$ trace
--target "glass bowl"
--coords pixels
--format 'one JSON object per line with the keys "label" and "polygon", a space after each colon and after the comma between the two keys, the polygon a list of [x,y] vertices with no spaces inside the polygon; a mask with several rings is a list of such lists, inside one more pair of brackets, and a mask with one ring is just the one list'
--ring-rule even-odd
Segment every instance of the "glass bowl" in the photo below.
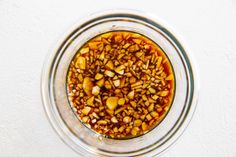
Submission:
{"label": "glass bowl", "polygon": [[[182,133],[190,121],[196,107],[198,92],[198,81],[192,61],[189,56],[189,52],[176,37],[159,19],[157,20],[151,16],[136,11],[122,10],[117,10],[113,11],[108,11],[92,15],[82,22],[78,24],[64,37],[62,42],[59,43],[54,52],[51,52],[49,57],[46,62],[42,72],[41,89],[42,98],[45,110],[49,120],[55,130],[64,142],[81,155],[92,156],[153,156],[161,153],[169,147]],[[142,34],[150,38],[162,48],[168,57],[172,65],[175,76],[175,94],[171,108],[164,119],[153,129],[144,135],[135,138],[122,140],[107,138],[92,131],[81,123],[72,110],[67,98],[66,83],[66,77],[69,65],[76,52],[87,41],[97,35],[107,32],[121,30],[136,32]]]}

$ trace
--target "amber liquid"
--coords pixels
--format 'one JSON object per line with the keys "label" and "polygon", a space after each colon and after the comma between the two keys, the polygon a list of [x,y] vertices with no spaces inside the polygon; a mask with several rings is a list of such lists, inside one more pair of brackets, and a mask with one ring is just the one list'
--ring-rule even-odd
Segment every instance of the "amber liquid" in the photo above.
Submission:
{"label": "amber liquid", "polygon": [[[127,138],[136,137],[144,134],[151,130],[161,122],[168,112],[171,106],[174,95],[175,83],[173,70],[170,61],[162,49],[150,39],[140,34],[124,31],[118,31],[116,32],[110,32],[99,35],[85,43],[72,60],[68,71],[67,80],[68,97],[72,107],[82,122],[94,131],[110,138]],[[92,79],[92,85],[96,85],[95,75],[98,73],[105,73],[100,71],[104,66],[105,61],[95,56],[101,56],[103,51],[106,51],[105,59],[114,61],[117,60],[121,64],[125,64],[129,62],[128,58],[133,59],[134,63],[141,62],[146,65],[145,58],[150,56],[155,55],[156,59],[163,58],[159,66],[163,68],[150,68],[153,67],[157,67],[158,61],[152,61],[152,57],[150,57],[149,66],[150,67],[142,71],[148,70],[152,71],[148,76],[153,77],[158,73],[165,75],[165,79],[156,78],[151,84],[155,84],[155,88],[158,97],[155,101],[153,111],[144,112],[150,106],[144,105],[145,100],[136,107],[132,107],[129,100],[122,106],[117,106],[114,112],[120,108],[125,106],[132,109],[136,114],[137,116],[130,114],[128,109],[122,111],[118,116],[107,112],[106,100],[102,99],[110,96],[124,97],[128,95],[126,93],[118,94],[114,92],[118,89],[122,91],[125,89],[132,90],[129,83],[126,87],[117,87],[109,89],[104,86],[99,87],[99,94],[100,98],[98,96],[94,96],[94,107],[89,107],[90,109],[88,115],[82,114],[83,109],[87,106],[86,102],[92,95],[83,89],[83,84],[84,80],[78,77],[82,75],[82,78],[88,77]],[[147,89],[143,89],[148,92],[142,94],[142,90],[134,93],[139,95],[133,101],[137,104],[142,99],[142,95],[146,95],[146,93],[151,93]],[[145,83],[144,77],[146,77],[146,73],[142,72],[140,66],[140,72],[136,71],[138,78],[136,75],[136,80],[144,80]],[[137,51],[130,48],[124,49],[126,43],[131,43],[134,45],[138,45],[139,49]],[[122,49],[129,57],[118,60],[119,55]],[[125,116],[131,117],[132,121],[128,124],[123,120]],[[142,120],[142,125],[138,126],[135,126],[135,120]],[[110,44],[114,51],[107,51],[106,50],[106,45]],[[83,48],[89,48],[89,52],[83,54],[81,53]],[[168,91],[168,94],[162,97],[160,93],[163,90]],[[118,122],[113,124],[110,119],[115,116]],[[140,57],[137,57],[137,53],[141,49],[144,54]],[[158,117],[151,116],[151,121],[149,115],[154,112],[158,113]],[[86,58],[76,66],[79,57]],[[111,70],[121,80],[125,75],[120,75]],[[107,121],[107,124],[99,124],[97,123],[102,120]],[[156,94],[147,94],[147,97],[153,100],[152,97]],[[93,43],[100,43],[101,46],[94,47]],[[102,64],[100,67],[94,64],[96,61]],[[101,104],[97,103],[96,99],[101,99]],[[83,61],[86,61],[86,68],[83,67]],[[166,80],[168,76],[173,76],[173,78]],[[153,75],[152,69],[157,69]],[[143,113],[147,115],[145,118],[142,117]],[[110,78],[104,75],[105,80]],[[136,44],[133,40],[138,39]],[[94,112],[99,118],[93,115]],[[139,108],[143,109],[142,113]],[[143,55],[145,59],[142,59]],[[147,125],[143,125],[144,122]],[[122,132],[122,127],[124,128]],[[155,81],[160,80],[162,81]]]}

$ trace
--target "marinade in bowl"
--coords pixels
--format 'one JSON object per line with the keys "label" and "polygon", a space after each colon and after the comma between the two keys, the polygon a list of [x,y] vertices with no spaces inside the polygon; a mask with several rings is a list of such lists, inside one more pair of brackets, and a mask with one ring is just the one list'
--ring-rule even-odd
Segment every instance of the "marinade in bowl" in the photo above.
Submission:
{"label": "marinade in bowl", "polygon": [[198,81],[197,76],[192,59],[190,57],[191,53],[181,41],[180,43],[179,37],[174,33],[162,21],[144,13],[127,10],[114,10],[98,13],[90,16],[76,24],[62,39],[58,44],[54,51],[50,51],[50,55],[47,59],[42,73],[41,86],[41,90],[42,98],[46,114],[51,124],[56,132],[66,144],[82,156],[154,156],[160,154],[172,145],[184,131],[192,117],[197,103],[198,93]]}

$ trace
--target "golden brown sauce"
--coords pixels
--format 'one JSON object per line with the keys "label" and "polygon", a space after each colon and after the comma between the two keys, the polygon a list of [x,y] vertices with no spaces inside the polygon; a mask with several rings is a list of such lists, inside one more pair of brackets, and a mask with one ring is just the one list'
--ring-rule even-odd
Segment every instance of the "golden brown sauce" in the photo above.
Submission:
{"label": "golden brown sauce", "polygon": [[70,64],[67,79],[68,98],[72,107],[77,114],[80,120],[87,126],[97,133],[113,138],[127,138],[139,136],[147,132],[157,125],[164,117],[167,113],[171,105],[174,93],[174,76],[170,62],[159,46],[143,35],[131,32],[123,31],[117,32],[110,32],[102,34],[90,40],[82,46],[73,59]]}

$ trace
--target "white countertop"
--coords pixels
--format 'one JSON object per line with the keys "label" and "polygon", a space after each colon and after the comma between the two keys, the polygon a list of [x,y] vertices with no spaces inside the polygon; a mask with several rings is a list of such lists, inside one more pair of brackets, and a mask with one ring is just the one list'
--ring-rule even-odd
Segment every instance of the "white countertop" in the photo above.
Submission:
{"label": "white countertop", "polygon": [[175,145],[170,148],[162,157],[236,157],[236,105],[235,101],[236,95],[236,0],[205,0],[191,1],[187,0],[173,1],[160,1],[154,0],[146,1],[129,0],[125,1],[115,0],[89,0],[83,1],[73,0],[69,1],[63,0],[42,0],[38,1],[28,0],[0,0],[0,104],[0,156],[3,157],[43,157],[53,156],[62,157],[66,156],[73,157],[79,156],[60,140],[51,127],[46,117],[41,100],[40,91],[40,77],[42,67],[46,56],[55,43],[68,28],[82,17],[95,11],[116,8],[127,8],[140,10],[149,12],[162,18],[180,34],[185,40],[192,51],[197,64],[201,82],[201,86],[199,103],[193,119],[187,129]]}

